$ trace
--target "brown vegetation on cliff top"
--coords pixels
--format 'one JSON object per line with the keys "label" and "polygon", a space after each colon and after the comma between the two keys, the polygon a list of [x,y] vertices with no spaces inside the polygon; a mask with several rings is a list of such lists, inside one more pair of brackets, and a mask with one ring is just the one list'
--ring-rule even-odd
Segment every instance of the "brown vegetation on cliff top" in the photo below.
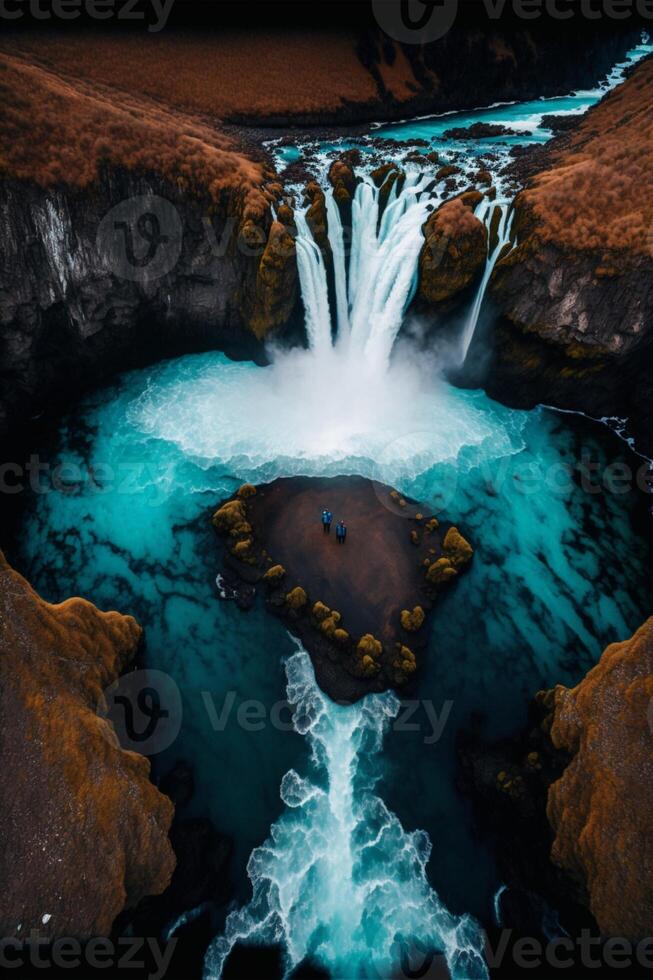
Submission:
{"label": "brown vegetation on cliff top", "polygon": [[651,887],[653,860],[653,636],[653,617],[630,640],[607,647],[599,662],[573,690],[557,686],[551,738],[555,746],[574,754],[571,762],[549,791],[548,816],[556,835],[551,858],[582,883],[589,894],[590,908],[604,934],[636,938],[650,935],[653,924],[653,892]]}
{"label": "brown vegetation on cliff top", "polygon": [[29,63],[0,51],[0,98],[4,106],[0,128],[0,172],[8,176],[31,180],[43,186],[59,183],[82,187],[95,180],[102,164],[158,173],[172,181],[180,190],[198,189],[208,194],[217,204],[225,191],[237,194],[243,217],[261,217],[271,195],[260,187],[268,175],[263,164],[247,158],[240,150],[234,139],[202,121],[180,113],[175,109],[78,79],[69,80],[51,70]]}
{"label": "brown vegetation on cliff top", "polygon": [[419,271],[419,298],[430,304],[446,303],[469,287],[480,274],[485,264],[487,247],[487,234],[484,226],[474,214],[472,208],[466,204],[464,195],[447,202],[431,214],[424,226],[425,246],[420,254]]}
{"label": "brown vegetation on cliff top", "polygon": [[653,200],[647,190],[653,153],[653,61],[649,60],[637,68],[631,79],[614,91],[589,113],[572,134],[562,137],[562,148],[554,149],[550,166],[539,174],[518,199],[521,209],[531,210],[537,220],[536,236],[566,248],[608,251],[625,250],[638,254],[651,255],[653,223]]}
{"label": "brown vegetation on cliff top", "polygon": [[160,893],[168,884],[176,862],[167,835],[173,815],[173,804],[150,783],[147,758],[121,749],[112,726],[96,713],[102,691],[115,680],[135,652],[142,631],[133,618],[114,612],[104,613],[79,597],[52,606],[41,599],[23,578],[10,568],[0,551],[0,767],[6,788],[0,820],[0,876],[4,885],[0,897],[0,929],[2,936],[25,935],[35,928],[45,937],[107,935],[117,914],[147,895]]}
{"label": "brown vegetation on cliff top", "polygon": [[[149,35],[145,44],[136,36],[26,34],[17,39],[18,50],[52,67],[64,67],[72,75],[119,88],[133,95],[143,95],[189,111],[227,120],[245,117],[251,119],[322,112],[335,112],[348,103],[371,103],[378,98],[377,82],[359,58],[355,32],[332,30],[317,34],[301,30],[266,33],[223,32],[208,37],[163,33]],[[413,97],[418,83],[404,54],[395,43],[387,42],[392,50],[391,59],[381,58],[377,69],[389,93],[399,102]]]}

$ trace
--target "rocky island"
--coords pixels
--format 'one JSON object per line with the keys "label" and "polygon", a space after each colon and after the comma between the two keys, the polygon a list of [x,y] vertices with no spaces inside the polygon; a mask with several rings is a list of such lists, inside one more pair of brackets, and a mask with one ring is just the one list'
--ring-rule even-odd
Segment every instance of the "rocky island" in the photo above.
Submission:
{"label": "rocky island", "polygon": [[[226,567],[240,580],[265,586],[267,608],[283,617],[290,630],[302,640],[312,658],[319,686],[336,701],[353,701],[370,692],[405,685],[418,666],[418,656],[426,645],[426,620],[441,591],[455,581],[472,560],[473,548],[455,526],[439,520],[392,488],[365,478],[348,476],[332,478],[291,477],[256,487],[245,484],[213,514],[213,524],[224,541]],[[345,546],[337,545],[334,532],[325,535],[319,519],[323,508],[331,509],[335,519],[346,518],[348,537]]]}

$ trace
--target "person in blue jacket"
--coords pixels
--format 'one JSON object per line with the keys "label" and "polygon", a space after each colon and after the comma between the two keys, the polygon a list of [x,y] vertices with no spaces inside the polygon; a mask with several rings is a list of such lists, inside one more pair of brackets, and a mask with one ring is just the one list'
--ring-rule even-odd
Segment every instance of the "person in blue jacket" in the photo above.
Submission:
{"label": "person in blue jacket", "polygon": [[329,535],[332,521],[332,514],[329,510],[325,508],[322,513],[322,518],[323,532]]}
{"label": "person in blue jacket", "polygon": [[344,545],[346,541],[347,531],[347,527],[344,521],[340,520],[336,527],[336,537],[337,543]]}

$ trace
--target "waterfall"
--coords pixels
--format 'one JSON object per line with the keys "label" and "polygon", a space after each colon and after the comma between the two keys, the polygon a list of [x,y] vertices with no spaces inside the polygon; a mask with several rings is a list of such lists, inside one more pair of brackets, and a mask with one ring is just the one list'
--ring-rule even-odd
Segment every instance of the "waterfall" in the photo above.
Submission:
{"label": "waterfall", "polygon": [[282,945],[286,977],[307,957],[328,969],[333,977],[394,977],[411,952],[444,959],[452,980],[480,980],[487,977],[479,929],[471,917],[451,915],[427,882],[426,867],[431,851],[430,839],[423,831],[405,832],[398,819],[375,793],[383,737],[401,705],[393,693],[370,695],[351,707],[336,706],[317,688],[309,656],[298,643],[298,650],[286,663],[288,701],[294,706],[293,723],[295,730],[307,738],[311,751],[309,776],[290,770],[282,780],[281,795],[286,807],[263,844],[252,852],[248,865],[253,894],[249,904],[228,914],[224,934],[213,941],[205,958],[204,980],[219,980],[227,958],[237,942]]}
{"label": "waterfall", "polygon": [[[347,272],[345,237],[339,209],[330,186],[325,191],[328,231],[334,266],[336,310],[335,326],[330,308],[326,264],[306,222],[306,211],[297,211],[297,248],[300,283],[306,314],[306,327],[309,347],[322,355],[337,348],[345,352],[360,372],[381,373],[387,368],[394,343],[417,285],[419,256],[424,244],[422,227],[431,209],[438,206],[441,199],[433,189],[433,179],[416,171],[407,173],[401,191],[397,192],[397,181],[393,184],[380,220],[380,189],[367,174],[358,184],[352,204],[351,253]],[[510,237],[513,215],[508,202],[493,203],[484,198],[474,213],[488,229],[488,248],[484,272],[467,315],[460,339],[459,364],[464,363],[476,329],[485,294],[494,266]],[[491,222],[498,208],[501,214],[497,228],[497,241],[493,244],[490,239]]]}
{"label": "waterfall", "polygon": [[[406,175],[401,191],[397,192],[397,182],[393,184],[380,220],[380,189],[369,176],[364,176],[357,187],[352,204],[351,252],[347,275],[344,235],[338,207],[330,187],[325,190],[329,240],[333,256],[336,300],[337,347],[349,350],[359,363],[373,370],[386,368],[405,313],[416,289],[418,258],[424,243],[422,228],[430,210],[440,200],[432,192],[433,178],[412,171]],[[326,267],[320,250],[313,239],[306,221],[306,210],[297,213],[297,242],[300,283],[306,312],[306,323],[309,346],[322,353],[333,347]]]}
{"label": "waterfall", "polygon": [[301,291],[305,309],[305,322],[309,346],[317,352],[323,352],[330,348],[332,342],[331,335],[331,324],[325,263],[320,248],[314,240],[307,223],[305,212],[298,210],[296,214],[297,235],[296,242],[297,260]]}
{"label": "waterfall", "polygon": [[[460,365],[464,364],[473,338],[475,333],[486,290],[494,267],[505,245],[510,241],[513,213],[507,203],[498,204],[494,206],[489,202],[483,200],[477,208],[475,214],[484,223],[488,233],[488,250],[484,272],[465,322],[461,337],[459,360]],[[490,236],[490,232],[492,220],[497,208],[501,208],[501,216],[497,229],[497,241],[493,248]]]}

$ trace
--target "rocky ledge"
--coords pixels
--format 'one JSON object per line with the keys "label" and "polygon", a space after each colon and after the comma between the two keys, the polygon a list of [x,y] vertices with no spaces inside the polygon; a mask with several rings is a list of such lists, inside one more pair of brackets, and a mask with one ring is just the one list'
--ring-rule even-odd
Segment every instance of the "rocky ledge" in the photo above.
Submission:
{"label": "rocky ledge", "polygon": [[539,693],[531,707],[531,723],[523,733],[489,746],[470,733],[460,740],[462,786],[476,801],[479,824],[492,836],[503,879],[507,884],[505,925],[514,926],[529,934],[541,927],[547,906],[560,912],[563,926],[574,931],[588,925],[603,935],[639,940],[652,934],[651,866],[653,862],[653,619],[649,619],[630,639],[607,647],[599,662],[573,690],[559,686]]}
{"label": "rocky ledge", "polygon": [[513,229],[518,246],[497,263],[489,288],[502,316],[494,332],[492,365],[484,382],[491,395],[511,404],[528,407],[542,401],[564,408],[579,409],[596,416],[614,415],[631,417],[632,432],[643,451],[653,453],[652,397],[653,333],[653,251],[651,247],[652,208],[650,198],[644,192],[653,147],[653,61],[647,60],[634,70],[626,82],[586,114],[576,129],[555,139],[546,152],[546,163],[516,199]]}
{"label": "rocky ledge", "polygon": [[0,762],[4,787],[0,868],[3,886],[0,898],[0,935],[28,938],[32,929],[45,939],[66,936],[84,938],[110,934],[114,920],[123,909],[135,906],[143,897],[164,891],[176,864],[168,836],[174,806],[149,781],[150,764],[143,756],[122,750],[112,725],[97,713],[102,693],[118,676],[135,653],[142,631],[133,618],[114,612],[103,613],[83,599],[75,598],[50,606],[8,565],[0,552],[0,715],[2,719]]}
{"label": "rocky ledge", "polygon": [[[259,583],[265,588],[267,609],[281,616],[310,653],[320,687],[334,700],[351,702],[370,692],[405,685],[418,667],[420,654],[427,642],[425,623],[441,592],[470,564],[474,550],[456,528],[427,514],[418,504],[389,487],[361,477],[312,478],[296,477],[258,486],[245,485],[215,512],[212,522],[225,544],[224,560],[228,571],[250,587]],[[320,515],[325,507],[332,511],[335,523],[341,518],[347,522],[348,536],[345,546],[336,544],[334,527],[329,535],[323,532]]]}

